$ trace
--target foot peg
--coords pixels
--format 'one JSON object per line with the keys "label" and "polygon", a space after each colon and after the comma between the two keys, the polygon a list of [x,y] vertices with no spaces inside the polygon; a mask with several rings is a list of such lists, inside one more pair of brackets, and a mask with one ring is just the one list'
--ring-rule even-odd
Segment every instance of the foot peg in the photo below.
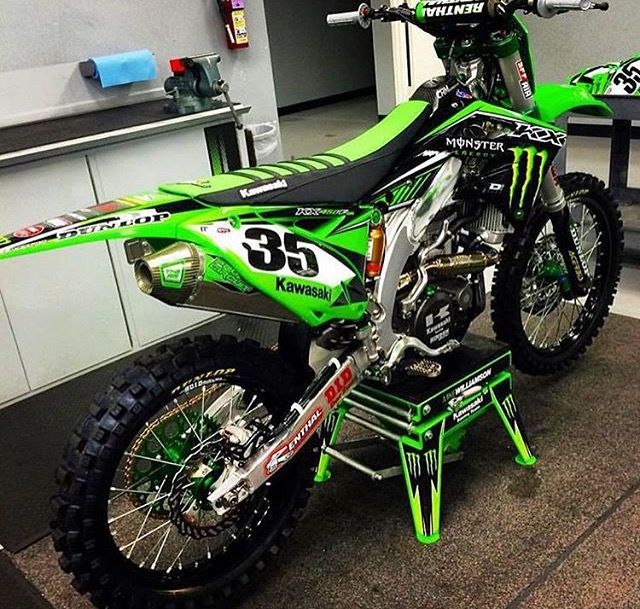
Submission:
{"label": "foot peg", "polygon": [[416,360],[408,362],[406,366],[403,366],[403,370],[407,375],[412,377],[435,378],[439,377],[442,373],[442,365],[434,360],[426,359]]}

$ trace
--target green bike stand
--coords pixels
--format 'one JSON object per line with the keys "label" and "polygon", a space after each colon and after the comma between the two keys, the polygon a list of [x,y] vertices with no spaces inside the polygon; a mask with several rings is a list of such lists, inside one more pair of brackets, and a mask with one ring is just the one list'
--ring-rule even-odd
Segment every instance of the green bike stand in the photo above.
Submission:
{"label": "green bike stand", "polygon": [[[335,459],[377,480],[402,475],[405,479],[416,536],[419,541],[426,544],[435,543],[439,538],[443,463],[461,459],[460,447],[467,427],[491,408],[496,411],[516,449],[515,461],[519,466],[532,467],[536,462],[526,436],[522,420],[512,394],[511,353],[507,345],[469,334],[460,349],[443,360],[443,373],[437,378],[409,377],[401,383],[387,387],[374,382],[362,382],[325,420],[320,430],[322,449],[316,476],[317,484],[330,479],[330,462]],[[399,449],[400,465],[374,470],[346,453],[382,441],[393,442]],[[345,420],[374,433],[371,437],[340,443],[340,436]]]}

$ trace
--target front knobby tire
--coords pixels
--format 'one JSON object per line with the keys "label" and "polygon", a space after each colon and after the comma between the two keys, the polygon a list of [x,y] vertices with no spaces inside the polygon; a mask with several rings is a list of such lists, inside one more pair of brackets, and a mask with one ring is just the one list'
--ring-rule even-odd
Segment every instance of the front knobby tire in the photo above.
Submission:
{"label": "front knobby tire", "polygon": [[583,247],[594,282],[587,297],[573,299],[563,296],[563,281],[566,290],[566,270],[548,218],[540,206],[523,228],[508,236],[505,242],[501,261],[494,277],[492,292],[492,321],[497,338],[511,346],[515,366],[524,372],[535,375],[552,374],[568,368],[586,351],[600,331],[612,305],[620,278],[623,246],[623,229],[620,211],[617,203],[601,180],[587,174],[573,173],[561,177],[560,182],[583,242]]}
{"label": "front knobby tire", "polygon": [[[210,537],[211,526],[219,526],[218,517],[203,500],[197,504],[194,480],[200,485],[206,478],[193,478],[190,460],[202,460],[224,444],[225,433],[216,434],[216,420],[237,409],[246,420],[261,415],[260,425],[277,424],[288,411],[292,401],[299,397],[309,380],[274,351],[261,348],[254,341],[201,337],[169,344],[123,373],[97,400],[69,442],[58,475],[59,491],[54,500],[57,513],[52,524],[54,543],[64,570],[73,575],[73,585],[99,608],[129,609],[219,607],[255,579],[278,553],[302,515],[312,485],[316,459],[313,440],[267,484],[241,503],[235,521],[221,532]],[[208,432],[211,437],[208,454],[203,436]],[[207,487],[199,497],[206,497],[211,487]],[[182,506],[182,493],[190,499]],[[216,465],[208,461],[214,476]],[[192,438],[194,434],[201,438],[200,444]],[[146,533],[159,527],[158,533]]]}

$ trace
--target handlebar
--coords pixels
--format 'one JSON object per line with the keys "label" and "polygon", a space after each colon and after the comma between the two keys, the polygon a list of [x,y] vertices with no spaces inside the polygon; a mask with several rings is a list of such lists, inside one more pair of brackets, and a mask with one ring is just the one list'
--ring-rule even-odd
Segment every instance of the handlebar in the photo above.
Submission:
{"label": "handlebar", "polygon": [[593,9],[607,11],[609,8],[609,2],[595,2],[591,0],[537,0],[536,12],[540,17],[550,18],[561,12],[574,10],[585,11]]}
{"label": "handlebar", "polygon": [[371,23],[371,16],[370,18],[371,8],[365,3],[361,3],[357,11],[329,14],[327,17],[327,23],[330,27],[334,27],[350,25],[359,25],[364,29],[368,28]]}
{"label": "handlebar", "polygon": [[[363,2],[356,11],[327,15],[327,24],[332,27],[350,25],[358,25],[363,28],[368,28],[373,20],[390,21],[402,21],[423,27],[430,18],[428,13],[434,10],[430,5],[429,0],[421,0],[413,10],[406,5],[395,7],[388,7],[384,6],[378,9],[373,9]],[[513,14],[518,10],[532,12],[547,19],[560,13],[575,10],[584,11],[593,9],[605,11],[609,9],[609,3],[590,0],[485,0],[483,12],[490,17],[506,17]]]}

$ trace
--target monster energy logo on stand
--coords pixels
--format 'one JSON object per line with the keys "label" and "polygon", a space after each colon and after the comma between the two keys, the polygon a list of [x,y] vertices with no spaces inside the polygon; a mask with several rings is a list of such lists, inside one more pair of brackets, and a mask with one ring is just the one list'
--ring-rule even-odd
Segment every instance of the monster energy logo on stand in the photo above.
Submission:
{"label": "monster energy logo on stand", "polygon": [[526,211],[535,201],[545,176],[549,157],[548,152],[544,150],[540,151],[534,147],[517,147],[510,149],[514,155],[514,159],[512,167],[512,182],[510,191],[509,206],[513,209],[514,215],[518,220],[525,217]]}

